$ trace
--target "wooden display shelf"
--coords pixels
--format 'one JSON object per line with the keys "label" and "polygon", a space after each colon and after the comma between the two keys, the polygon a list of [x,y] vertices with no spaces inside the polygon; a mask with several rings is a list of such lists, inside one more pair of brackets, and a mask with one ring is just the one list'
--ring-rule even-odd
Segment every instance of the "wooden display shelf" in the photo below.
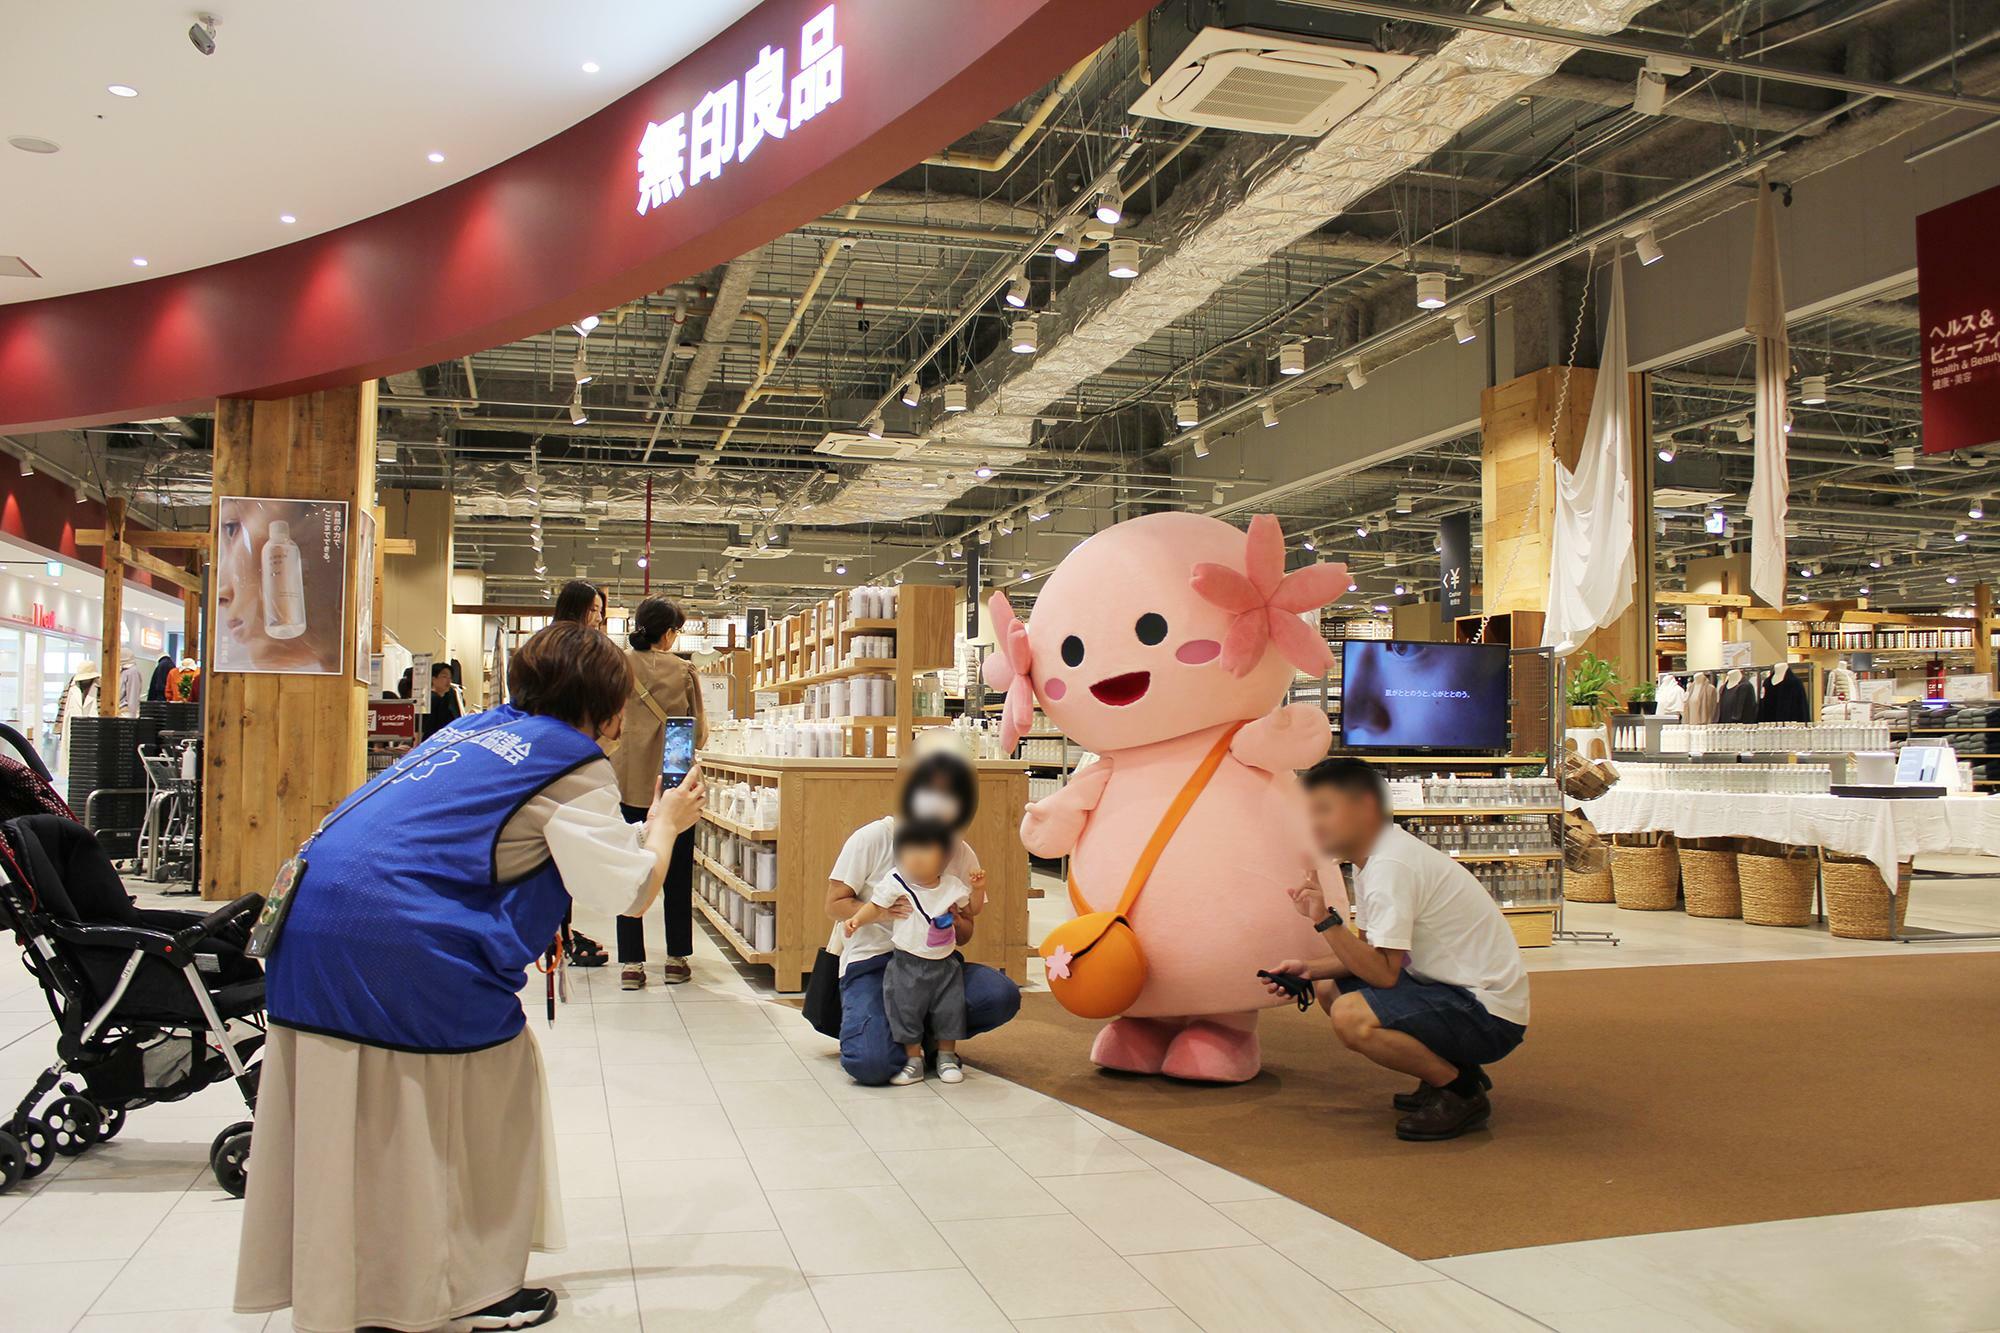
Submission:
{"label": "wooden display shelf", "polygon": [[1532,815],[1550,815],[1563,813],[1561,806],[1446,806],[1397,809],[1392,812],[1393,817],[1414,816],[1431,817],[1456,815],[1469,816]]}
{"label": "wooden display shelf", "polygon": [[1502,907],[1501,911],[1520,948],[1552,947],[1554,940],[1556,909],[1554,905],[1536,906]]}
{"label": "wooden display shelf", "polygon": [[1338,751],[1345,757],[1360,758],[1373,765],[1429,765],[1435,767],[1508,767],[1534,765],[1546,767],[1547,757],[1540,755],[1521,755],[1497,757],[1460,755],[1388,756],[1376,755],[1364,752]]}
{"label": "wooden display shelf", "polygon": [[1543,862],[1560,858],[1563,854],[1560,848],[1546,851],[1507,853],[1485,853],[1469,854],[1456,851],[1445,851],[1446,855],[1456,861],[1482,863],[1521,862]]}
{"label": "wooden display shelf", "polygon": [[[951,667],[954,655],[954,589],[942,585],[912,585],[898,586],[894,618],[850,618],[850,595],[845,593],[771,625],[753,638],[752,651],[757,686],[795,699],[808,688],[859,675],[886,675],[893,680],[895,715],[852,720],[848,748],[878,754],[909,754],[916,726],[937,724],[913,715],[915,676]],[[867,634],[892,636],[896,652],[890,657],[836,660],[854,637]],[[852,734],[867,730],[882,734],[865,738]]]}
{"label": "wooden display shelf", "polygon": [[695,895],[693,899],[695,905],[715,929],[744,962],[756,965],[773,965],[777,954],[772,951],[758,951],[735,930],[728,920],[699,895]]}
{"label": "wooden display shelf", "polygon": [[755,889],[734,872],[727,869],[697,848],[695,855],[696,863],[704,868],[738,896],[755,903],[773,903],[777,901],[776,891],[760,891]]}
{"label": "wooden display shelf", "polygon": [[701,816],[703,820],[739,837],[754,841],[764,842],[778,840],[778,831],[774,829],[754,829],[723,817],[710,811],[704,810]]}
{"label": "wooden display shelf", "polygon": [[[775,908],[774,949],[759,953],[720,922],[717,928],[744,960],[770,964],[777,991],[799,992],[832,925],[824,907],[830,870],[847,838],[857,829],[894,811],[901,769],[895,759],[801,759],[702,753],[698,756],[706,771],[778,792],[779,820],[776,830],[752,830],[710,813],[702,817],[712,827],[775,846],[778,867],[775,888],[742,895]],[[1018,982],[1024,982],[1029,951],[1027,909],[1031,870],[1016,827],[1026,799],[1028,765],[1012,760],[975,762],[979,811],[964,836],[985,865],[989,903],[964,951],[967,958],[1000,969]],[[698,849],[701,865],[736,893],[749,888]]]}

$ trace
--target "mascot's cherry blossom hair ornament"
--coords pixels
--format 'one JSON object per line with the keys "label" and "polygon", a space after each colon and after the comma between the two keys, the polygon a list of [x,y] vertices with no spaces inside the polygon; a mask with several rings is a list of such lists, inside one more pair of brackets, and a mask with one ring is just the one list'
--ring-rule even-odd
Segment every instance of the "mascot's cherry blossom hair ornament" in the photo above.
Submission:
{"label": "mascot's cherry blossom hair ornament", "polygon": [[988,603],[996,639],[996,651],[985,657],[981,675],[989,687],[1006,692],[1002,713],[1002,746],[1010,755],[1022,735],[1032,728],[1035,708],[1035,698],[1032,676],[1032,657],[1026,625],[1019,621],[1004,593],[995,590]]}
{"label": "mascot's cherry blossom hair ornament", "polygon": [[1319,674],[1331,665],[1332,653],[1318,632],[1299,617],[1331,603],[1349,590],[1351,581],[1345,564],[1320,563],[1286,574],[1284,539],[1276,517],[1265,514],[1254,517],[1249,528],[1244,572],[1206,561],[1196,566],[1190,583],[1202,598],[1234,616],[1223,642],[1220,664],[1239,678],[1248,674],[1262,661],[1266,647],[1274,647],[1299,670]]}

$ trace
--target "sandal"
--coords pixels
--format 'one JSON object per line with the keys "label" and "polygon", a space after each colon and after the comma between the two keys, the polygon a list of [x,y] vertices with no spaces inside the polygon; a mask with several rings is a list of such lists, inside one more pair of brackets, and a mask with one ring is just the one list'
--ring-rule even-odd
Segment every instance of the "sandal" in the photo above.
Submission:
{"label": "sandal", "polygon": [[610,957],[602,945],[579,931],[572,930],[565,932],[568,965],[586,968],[602,967],[608,964]]}

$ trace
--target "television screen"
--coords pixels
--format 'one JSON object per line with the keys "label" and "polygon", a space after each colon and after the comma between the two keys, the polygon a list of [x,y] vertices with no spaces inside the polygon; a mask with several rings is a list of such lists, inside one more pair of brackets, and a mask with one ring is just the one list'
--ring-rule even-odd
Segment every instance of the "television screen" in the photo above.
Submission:
{"label": "television screen", "polygon": [[1349,640],[1343,646],[1341,741],[1349,749],[1422,750],[1467,754],[1504,753],[1509,741],[1509,650],[1505,645]]}

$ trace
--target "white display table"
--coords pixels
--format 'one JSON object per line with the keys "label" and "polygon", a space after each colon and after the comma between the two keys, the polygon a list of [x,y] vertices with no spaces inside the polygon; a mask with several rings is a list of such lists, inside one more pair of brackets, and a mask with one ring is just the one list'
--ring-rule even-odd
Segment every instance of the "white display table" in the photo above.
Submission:
{"label": "white display table", "polygon": [[1794,794],[1764,794],[1631,790],[1619,786],[1600,798],[1580,803],[1580,810],[1600,834],[1670,832],[1680,838],[1749,837],[1796,846],[1816,846],[1870,859],[1893,892],[1898,880],[1897,865],[1922,852],[2000,854],[2000,797],[1966,796],[1925,799],[1876,799]]}

